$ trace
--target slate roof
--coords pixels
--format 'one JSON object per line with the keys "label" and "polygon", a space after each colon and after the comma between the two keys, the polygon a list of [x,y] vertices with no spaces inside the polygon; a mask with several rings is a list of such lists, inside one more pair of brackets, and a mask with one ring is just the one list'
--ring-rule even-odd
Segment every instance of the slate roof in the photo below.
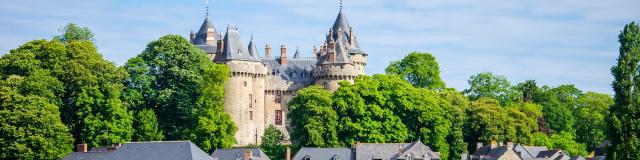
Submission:
{"label": "slate roof", "polygon": [[211,22],[207,16],[204,21],[200,28],[196,34],[193,43],[195,45],[206,45],[207,33],[210,29],[213,31],[214,35],[214,39],[217,34],[216,30],[214,26]]}
{"label": "slate roof", "polygon": [[241,39],[238,31],[236,27],[230,26],[229,26],[226,33],[223,41],[224,43],[224,48],[222,54],[222,60],[234,60],[255,61],[259,61],[259,60],[251,56],[249,51],[247,47],[244,44]]}
{"label": "slate roof", "polygon": [[275,75],[281,77],[281,79],[285,81],[296,82],[313,82],[313,78],[312,74],[316,64],[317,60],[312,58],[301,58],[297,59],[288,59],[285,65],[280,64],[278,59],[263,59],[263,63],[266,63],[268,68],[269,74],[275,73]]}
{"label": "slate roof", "polygon": [[304,160],[305,156],[309,156],[310,159],[315,160],[333,160],[332,158],[336,156],[338,156],[340,160],[355,160],[355,154],[352,150],[351,148],[313,148],[303,147],[296,153],[292,160]]}
{"label": "slate roof", "polygon": [[251,38],[248,48],[249,53],[252,58],[256,61],[260,61],[259,52],[257,48],[254,40],[253,36],[252,34]]}
{"label": "slate roof", "polygon": [[540,152],[548,150],[548,148],[547,147],[529,146],[524,146],[520,144],[518,144],[514,146],[514,152],[515,150],[517,154],[518,152],[522,158],[536,158],[537,156]]}
{"label": "slate roof", "polygon": [[214,151],[214,152],[210,155],[219,160],[240,160],[244,159],[244,155],[245,151],[250,150],[252,153],[252,159],[257,160],[270,160],[268,156],[262,151],[258,148],[234,148],[232,149],[219,149]]}
{"label": "slate roof", "polygon": [[63,159],[68,160],[178,160],[176,159],[185,160],[214,160],[214,158],[208,155],[194,144],[188,141],[168,141],[164,142],[137,142],[125,143],[122,147],[115,150],[116,151],[98,152],[88,152],[84,153],[78,152],[73,152]]}
{"label": "slate roof", "polygon": [[[370,143],[365,143],[357,144],[356,153],[356,158],[360,160],[383,159],[397,159],[408,154],[410,154],[416,157],[422,157],[425,155],[429,155],[434,157],[431,159],[440,159],[439,153],[434,152],[427,147],[419,141],[412,143],[386,143],[382,144]],[[401,158],[404,159],[404,157]]]}
{"label": "slate roof", "polygon": [[[341,9],[331,29],[334,31],[333,35],[331,35],[333,38],[337,40],[338,38],[338,31],[340,30],[344,31],[342,33],[345,40],[349,40],[351,38],[349,34],[352,28],[349,24],[347,18],[342,10]],[[354,46],[351,47],[355,48],[360,48],[356,37],[355,43],[356,42]],[[355,39],[355,34],[354,37]]]}

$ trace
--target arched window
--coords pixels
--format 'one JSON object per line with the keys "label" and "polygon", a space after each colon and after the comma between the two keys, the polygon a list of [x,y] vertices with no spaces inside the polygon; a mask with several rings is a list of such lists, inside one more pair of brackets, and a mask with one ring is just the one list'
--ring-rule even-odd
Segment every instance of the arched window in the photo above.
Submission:
{"label": "arched window", "polygon": [[302,159],[305,160],[311,160],[311,157],[308,155],[307,155]]}

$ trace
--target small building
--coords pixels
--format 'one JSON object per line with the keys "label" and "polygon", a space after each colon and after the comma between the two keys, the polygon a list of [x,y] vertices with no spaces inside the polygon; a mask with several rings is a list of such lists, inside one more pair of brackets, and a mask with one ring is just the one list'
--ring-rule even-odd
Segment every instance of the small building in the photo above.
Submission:
{"label": "small building", "polygon": [[96,148],[89,150],[88,149],[86,144],[78,144],[76,151],[66,156],[63,160],[214,160],[214,158],[210,156],[194,144],[189,141],[168,141],[164,142],[132,142],[104,148]]}
{"label": "small building", "polygon": [[432,151],[428,146],[424,145],[421,141],[410,143],[356,143],[353,148],[310,148],[304,147],[296,154],[292,160],[346,160],[440,160],[440,153]]}
{"label": "small building", "polygon": [[346,160],[355,160],[355,152],[350,148],[318,148],[302,147],[296,154],[293,158],[292,160]]}
{"label": "small building", "polygon": [[218,160],[270,160],[270,158],[259,148],[235,148],[231,149],[217,149],[210,155],[214,158]]}
{"label": "small building", "polygon": [[532,146],[525,146],[519,144],[515,145],[511,142],[506,143],[506,145],[502,145],[493,141],[490,146],[485,146],[481,143],[477,143],[477,148],[474,154],[469,159],[476,160],[586,160],[580,156],[576,156],[572,157],[564,151],[556,149],[550,150],[546,147]]}

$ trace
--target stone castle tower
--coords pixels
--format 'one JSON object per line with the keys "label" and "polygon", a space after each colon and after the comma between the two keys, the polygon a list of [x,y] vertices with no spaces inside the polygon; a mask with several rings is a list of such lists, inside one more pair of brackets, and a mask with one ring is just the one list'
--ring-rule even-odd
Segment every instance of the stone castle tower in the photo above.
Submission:
{"label": "stone castle tower", "polygon": [[300,50],[296,47],[293,56],[288,56],[286,45],[280,45],[280,55],[272,57],[272,46],[267,44],[264,49],[264,57],[261,57],[252,35],[249,45],[245,45],[240,38],[240,34],[237,28],[232,26],[227,27],[226,32],[217,33],[213,24],[207,16],[197,33],[191,32],[190,37],[190,42],[205,51],[213,62],[228,65],[231,71],[230,77],[225,86],[225,96],[224,109],[232,118],[239,129],[236,134],[237,146],[256,145],[261,143],[261,137],[266,127],[273,125],[288,136],[288,122],[293,120],[287,119],[288,108],[287,104],[295,95],[298,90],[314,85],[319,85],[330,91],[338,90],[340,81],[348,81],[352,83],[356,76],[364,74],[364,70],[367,63],[367,53],[360,49],[354,30],[349,24],[341,6],[334,24],[330,29],[320,50],[314,47],[310,57],[303,57]]}

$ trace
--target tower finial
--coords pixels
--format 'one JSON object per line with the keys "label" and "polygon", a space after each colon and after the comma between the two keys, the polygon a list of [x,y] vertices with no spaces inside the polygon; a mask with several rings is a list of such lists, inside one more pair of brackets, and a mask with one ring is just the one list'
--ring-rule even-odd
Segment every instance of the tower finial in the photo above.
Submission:
{"label": "tower finial", "polygon": [[205,0],[206,6],[206,13],[205,18],[208,19],[209,17],[209,3],[208,2],[210,1],[206,0]]}
{"label": "tower finial", "polygon": [[340,11],[344,10],[343,9],[343,0],[339,0],[340,4]]}

